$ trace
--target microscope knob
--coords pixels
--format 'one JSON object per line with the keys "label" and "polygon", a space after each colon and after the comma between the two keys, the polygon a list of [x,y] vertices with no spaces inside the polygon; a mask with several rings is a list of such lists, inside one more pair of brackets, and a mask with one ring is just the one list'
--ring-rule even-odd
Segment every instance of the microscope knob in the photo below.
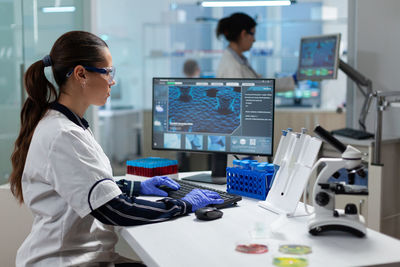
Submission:
{"label": "microscope knob", "polygon": [[361,169],[357,171],[357,173],[360,177],[365,178],[367,174],[366,173],[364,170],[365,169]]}
{"label": "microscope knob", "polygon": [[345,208],[345,214],[352,215],[354,215],[358,213],[357,206],[355,204],[351,203],[350,203],[346,205]]}
{"label": "microscope knob", "polygon": [[319,192],[316,196],[315,198],[316,202],[319,206],[325,206],[329,203],[330,199],[329,193],[328,195],[326,192]]}
{"label": "microscope knob", "polygon": [[336,210],[333,211],[333,216],[335,217],[339,217],[339,212]]}

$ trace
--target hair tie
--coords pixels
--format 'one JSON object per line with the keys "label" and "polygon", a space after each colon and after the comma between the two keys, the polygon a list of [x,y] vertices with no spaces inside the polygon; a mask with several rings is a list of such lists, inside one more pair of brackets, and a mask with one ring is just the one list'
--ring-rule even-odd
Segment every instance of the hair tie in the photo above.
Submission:
{"label": "hair tie", "polygon": [[46,55],[42,60],[44,64],[45,67],[51,66],[52,65],[52,61],[51,60],[50,55]]}

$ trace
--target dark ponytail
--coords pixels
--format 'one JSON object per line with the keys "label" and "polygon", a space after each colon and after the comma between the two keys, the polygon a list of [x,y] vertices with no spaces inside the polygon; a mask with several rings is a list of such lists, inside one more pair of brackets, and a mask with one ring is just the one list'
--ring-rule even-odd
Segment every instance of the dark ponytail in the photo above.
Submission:
{"label": "dark ponytail", "polygon": [[14,150],[11,156],[12,170],[9,180],[12,192],[19,202],[23,203],[22,185],[21,181],[27,155],[34,131],[39,122],[47,112],[51,102],[58,99],[58,94],[54,85],[47,80],[44,71],[45,67],[51,65],[54,78],[61,92],[62,92],[67,79],[66,74],[70,71],[77,65],[93,66],[97,63],[104,61],[103,55],[101,49],[107,47],[106,43],[98,37],[90,33],[81,31],[72,31],[65,34],[58,38],[53,46],[49,56],[32,64],[25,73],[24,78],[24,84],[28,97],[23,105],[20,116],[21,124],[19,135],[15,143]]}
{"label": "dark ponytail", "polygon": [[31,65],[26,72],[24,78],[24,83],[28,96],[28,97],[23,105],[20,116],[21,126],[20,132],[15,144],[14,150],[12,154],[11,159],[13,169],[9,181],[10,179],[11,190],[15,197],[21,202],[23,202],[22,190],[21,185],[21,180],[27,154],[34,130],[40,120],[44,115],[48,108],[50,100],[56,98],[56,92],[55,88],[47,79],[44,72],[45,67],[44,62],[40,60]]}
{"label": "dark ponytail", "polygon": [[219,20],[216,31],[217,39],[220,35],[224,35],[226,39],[230,42],[237,42],[240,35],[243,30],[250,32],[257,24],[254,19],[246,14],[242,13],[235,13],[230,16],[223,18]]}

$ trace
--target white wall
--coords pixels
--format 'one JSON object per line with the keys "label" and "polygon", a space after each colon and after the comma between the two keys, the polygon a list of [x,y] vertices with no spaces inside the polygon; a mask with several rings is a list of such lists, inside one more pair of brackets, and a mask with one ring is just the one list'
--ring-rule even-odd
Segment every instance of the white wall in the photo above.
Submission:
{"label": "white wall", "polygon": [[[383,1],[369,0],[356,1],[357,12],[356,23],[356,62],[358,70],[367,77],[372,80],[374,89],[384,91],[400,91],[400,76],[399,72],[400,58],[400,1],[396,0],[387,0]],[[400,136],[400,109],[393,108],[384,112],[383,119],[383,136]],[[361,94],[357,91],[357,99],[353,109],[355,118],[357,118],[361,108],[362,102]],[[367,121],[367,130],[373,132],[375,114],[369,113]],[[375,107],[371,106],[371,111],[375,112]],[[357,119],[352,127],[357,127]]]}

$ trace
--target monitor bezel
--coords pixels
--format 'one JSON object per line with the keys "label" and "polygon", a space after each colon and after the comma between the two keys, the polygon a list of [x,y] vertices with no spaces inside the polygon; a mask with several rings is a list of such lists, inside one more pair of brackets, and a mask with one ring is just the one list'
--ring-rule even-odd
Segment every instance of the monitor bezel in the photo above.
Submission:
{"label": "monitor bezel", "polygon": [[[310,80],[314,81],[329,80],[337,79],[340,57],[339,52],[340,54],[340,47],[341,35],[342,34],[339,33],[335,34],[328,34],[312,36],[305,36],[301,38],[300,42],[299,55],[297,71],[297,80]],[[335,52],[336,58],[335,56],[334,68],[332,77],[328,77],[312,76],[311,77],[303,75],[300,72],[302,53],[302,45],[304,40],[316,39],[323,38],[328,38],[330,37],[336,37],[337,42],[336,43]]]}
{"label": "monitor bezel", "polygon": [[[261,156],[272,157],[274,153],[274,145],[275,123],[275,101],[276,83],[276,79],[272,78],[191,78],[175,77],[177,78],[171,77],[153,77],[152,84],[152,106],[151,115],[152,119],[151,130],[152,131],[151,138],[151,144],[152,150],[161,151],[170,151],[183,152],[196,153],[219,154],[224,154],[229,155],[227,154],[240,155],[248,155]],[[241,152],[220,151],[204,150],[192,150],[184,149],[166,148],[154,147],[154,141],[153,143],[154,135],[154,111],[155,107],[154,90],[155,79],[187,80],[199,80],[197,81],[212,80],[243,81],[268,80],[273,82],[273,115],[271,147],[271,151],[269,154],[265,153],[259,154],[261,153]]]}

